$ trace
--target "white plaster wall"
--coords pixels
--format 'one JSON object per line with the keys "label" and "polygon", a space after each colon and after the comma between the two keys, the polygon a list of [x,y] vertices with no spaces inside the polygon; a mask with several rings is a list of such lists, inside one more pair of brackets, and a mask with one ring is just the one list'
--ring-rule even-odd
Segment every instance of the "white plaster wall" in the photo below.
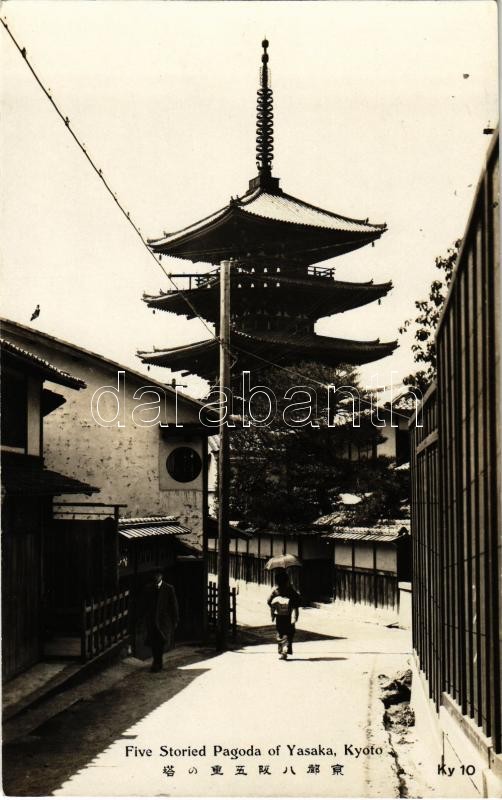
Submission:
{"label": "white plaster wall", "polygon": [[334,555],[334,563],[338,565],[345,566],[352,566],[352,545],[347,543],[335,542]]}
{"label": "white plaster wall", "polygon": [[286,552],[292,555],[298,556],[299,548],[298,544],[298,540],[294,538],[288,537],[286,541]]}
{"label": "white plaster wall", "polygon": [[261,535],[261,556],[268,558],[271,554],[271,537]]}
{"label": "white plaster wall", "polygon": [[255,555],[259,554],[258,553],[258,537],[254,537],[249,540],[249,553]]}
{"label": "white plaster wall", "polygon": [[[378,433],[382,435],[385,439],[385,441],[377,446],[377,454],[380,456],[386,456],[394,459],[396,455],[396,432],[397,428],[390,426],[390,418],[386,414],[386,425],[378,429]],[[397,416],[394,421],[397,423]]]}
{"label": "white plaster wall", "polygon": [[373,569],[373,546],[355,543],[354,556],[354,562],[355,568]]}
{"label": "white plaster wall", "polygon": [[275,556],[282,555],[283,553],[283,536],[279,536],[275,537],[272,537],[273,541],[273,555]]}
{"label": "white plaster wall", "polygon": [[[68,402],[44,418],[44,454],[46,467],[99,487],[101,492],[92,496],[99,502],[128,504],[121,512],[122,516],[131,517],[167,514],[176,516],[198,536],[202,536],[203,514],[203,496],[202,473],[196,485],[191,484],[188,490],[182,483],[178,490],[162,491],[160,487],[159,464],[160,432],[158,426],[142,427],[134,423],[132,417],[133,408],[141,401],[133,399],[134,391],[149,384],[148,379],[125,374],[124,427],[101,427],[93,418],[91,411],[91,399],[96,390],[107,385],[117,386],[117,369],[113,366],[89,361],[58,349],[43,341],[25,341],[20,337],[18,343],[58,367],[85,381],[88,387],[79,391],[46,382],[46,386],[65,396]],[[178,400],[178,423],[198,423],[198,409]],[[111,396],[103,396],[100,415],[113,417],[116,407]],[[175,406],[174,397],[167,402],[165,423],[175,423]],[[9,332],[9,339],[16,341],[16,337]]]}
{"label": "white plaster wall", "polygon": [[392,546],[379,545],[377,548],[376,559],[376,566],[377,570],[397,572],[397,554],[395,548]]}

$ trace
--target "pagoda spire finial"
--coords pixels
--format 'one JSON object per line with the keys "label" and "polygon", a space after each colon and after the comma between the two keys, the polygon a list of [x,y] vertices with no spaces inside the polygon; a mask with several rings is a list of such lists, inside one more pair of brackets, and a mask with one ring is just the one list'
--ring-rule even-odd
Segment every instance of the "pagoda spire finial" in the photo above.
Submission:
{"label": "pagoda spire finial", "polygon": [[260,72],[260,86],[257,93],[257,99],[256,156],[257,167],[260,175],[271,176],[271,169],[273,157],[273,97],[272,90],[270,86],[270,71],[268,66],[269,56],[267,51],[269,44],[268,40],[264,39],[262,43],[263,53],[261,58],[262,64]]}
{"label": "pagoda spire finial", "polygon": [[257,94],[256,150],[256,160],[259,176],[250,182],[250,190],[259,187],[264,190],[273,191],[279,189],[279,180],[272,177],[273,145],[274,138],[273,133],[273,95],[271,87],[271,73],[268,65],[269,59],[268,51],[269,43],[266,37],[262,42],[263,52],[261,58],[262,65],[260,71],[260,84]]}

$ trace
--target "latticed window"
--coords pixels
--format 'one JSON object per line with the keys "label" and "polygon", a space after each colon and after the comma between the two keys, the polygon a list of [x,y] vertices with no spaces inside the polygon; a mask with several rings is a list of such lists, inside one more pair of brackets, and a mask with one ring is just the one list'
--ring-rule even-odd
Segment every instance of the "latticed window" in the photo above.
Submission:
{"label": "latticed window", "polygon": [[171,452],[166,461],[166,467],[169,474],[174,480],[183,483],[194,481],[200,475],[202,468],[202,461],[200,455],[191,447],[182,446],[176,448]]}

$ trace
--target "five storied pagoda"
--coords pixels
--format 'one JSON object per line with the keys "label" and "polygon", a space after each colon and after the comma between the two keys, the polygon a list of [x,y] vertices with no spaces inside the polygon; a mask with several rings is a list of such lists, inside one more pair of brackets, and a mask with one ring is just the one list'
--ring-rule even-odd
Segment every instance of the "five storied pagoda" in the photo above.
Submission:
{"label": "five storied pagoda", "polygon": [[[313,266],[376,241],[387,230],[386,225],[348,218],[312,205],[285,193],[272,173],[273,149],[273,104],[267,53],[268,43],[264,40],[258,94],[256,152],[258,175],[250,181],[248,191],[211,215],[179,231],[149,242],[153,253],[216,265],[225,260],[233,260],[231,271],[231,349],[236,361],[234,368],[240,370],[262,367],[265,360],[277,365],[285,365],[304,360],[335,366],[341,364],[360,365],[388,356],[397,347],[397,342],[357,341],[316,335],[313,328],[317,319],[359,307],[379,299],[392,288],[391,282],[381,284],[340,281],[334,279],[334,268]],[[145,295],[143,299],[150,307],[193,318],[196,313],[219,328],[219,268],[204,274],[190,275],[188,289],[171,290],[156,296]],[[192,344],[138,353],[143,363],[162,366],[211,379],[218,373],[219,348],[217,339],[209,338]]]}

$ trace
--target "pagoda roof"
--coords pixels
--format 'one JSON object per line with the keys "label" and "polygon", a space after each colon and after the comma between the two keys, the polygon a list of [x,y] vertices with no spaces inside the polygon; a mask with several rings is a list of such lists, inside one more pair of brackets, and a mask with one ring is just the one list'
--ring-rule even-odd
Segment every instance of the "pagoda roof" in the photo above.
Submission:
{"label": "pagoda roof", "polygon": [[182,229],[148,242],[153,252],[190,260],[218,264],[223,260],[236,259],[241,260],[276,260],[294,259],[300,264],[313,264],[351,251],[377,240],[387,228],[386,224],[370,224],[368,219],[355,219],[318,207],[286,193],[279,187],[279,179],[271,174],[274,155],[273,92],[270,83],[269,56],[268,51],[269,43],[266,39],[262,41],[263,52],[261,57],[260,84],[257,95],[256,138],[256,161],[258,175],[250,181],[248,190],[243,196],[231,199],[228,204],[206,217]]}
{"label": "pagoda roof", "polygon": [[[294,277],[280,273],[255,273],[231,271],[232,299],[232,313],[238,315],[248,309],[258,306],[264,308],[268,303],[276,306],[280,298],[280,290],[287,292],[287,305],[290,310],[306,313],[308,318],[315,319],[363,306],[385,296],[393,286],[391,282],[376,284],[372,281],[360,283],[334,280],[329,278],[311,277]],[[196,317],[196,312],[209,321],[216,322],[219,315],[219,295],[220,289],[219,272],[198,277],[198,287],[185,290],[172,290],[156,295],[144,294],[143,300],[149,307],[186,316],[190,318]]]}
{"label": "pagoda roof", "polygon": [[[235,367],[240,370],[268,362],[280,365],[292,364],[300,360],[310,360],[320,362],[330,366],[337,366],[344,363],[359,365],[378,360],[391,354],[397,346],[397,341],[383,343],[379,341],[355,341],[311,334],[289,334],[285,332],[269,332],[265,331],[247,332],[233,330],[231,334],[230,348],[238,359]],[[167,367],[174,371],[195,374],[211,379],[218,372],[219,356],[219,345],[217,339],[208,339],[187,345],[172,348],[156,349],[150,352],[137,352],[143,363]]]}
{"label": "pagoda roof", "polygon": [[217,264],[229,258],[248,259],[258,258],[281,259],[289,256],[305,263],[316,263],[354,250],[378,239],[387,229],[386,224],[371,224],[366,220],[358,220],[343,216],[315,206],[285,193],[277,187],[268,190],[260,186],[239,198],[233,199],[225,206],[209,216],[187,227],[158,239],[148,241],[153,252],[190,260]]}

